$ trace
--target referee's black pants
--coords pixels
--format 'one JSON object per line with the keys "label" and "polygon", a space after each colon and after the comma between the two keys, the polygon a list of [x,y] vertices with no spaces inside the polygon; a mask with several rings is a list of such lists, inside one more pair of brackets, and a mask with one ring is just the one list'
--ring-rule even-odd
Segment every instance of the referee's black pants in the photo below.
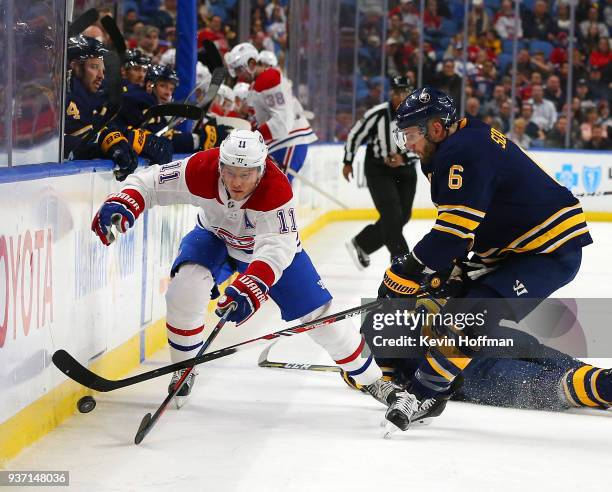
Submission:
{"label": "referee's black pants", "polygon": [[376,223],[366,226],[355,238],[357,245],[363,249],[365,253],[370,254],[380,249],[383,245],[387,247],[392,257],[399,256],[409,253],[409,247],[402,233],[403,227],[410,219],[415,192],[417,179],[415,167],[411,165],[394,170],[390,170],[386,172],[366,173],[367,184],[375,206],[380,215],[379,219]]}

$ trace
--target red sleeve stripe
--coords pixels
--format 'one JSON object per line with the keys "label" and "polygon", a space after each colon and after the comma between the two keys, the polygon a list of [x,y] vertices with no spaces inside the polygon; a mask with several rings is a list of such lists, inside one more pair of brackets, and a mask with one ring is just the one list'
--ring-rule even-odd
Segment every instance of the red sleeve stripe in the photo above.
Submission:
{"label": "red sleeve stripe", "polygon": [[266,284],[269,288],[273,285],[275,280],[275,275],[272,269],[268,264],[264,262],[259,260],[254,260],[248,267],[244,273],[247,275],[252,275],[256,277]]}
{"label": "red sleeve stripe", "polygon": [[258,129],[259,131],[262,135],[266,143],[272,140],[272,136],[271,132],[267,123],[263,123]]}
{"label": "red sleeve stripe", "polygon": [[272,68],[268,68],[257,77],[253,85],[253,90],[257,92],[261,92],[272,88],[281,84],[281,75],[279,71]]}
{"label": "red sleeve stripe", "polygon": [[345,364],[349,363],[357,359],[363,350],[365,344],[365,340],[362,336],[361,341],[361,342],[356,351],[347,357],[343,359],[337,360],[335,361],[338,365]]}
{"label": "red sleeve stripe", "polygon": [[187,330],[183,329],[179,329],[174,327],[167,323],[166,322],[166,326],[169,331],[174,334],[182,336],[191,336],[196,335],[202,332],[204,328],[204,325],[201,326],[194,329]]}

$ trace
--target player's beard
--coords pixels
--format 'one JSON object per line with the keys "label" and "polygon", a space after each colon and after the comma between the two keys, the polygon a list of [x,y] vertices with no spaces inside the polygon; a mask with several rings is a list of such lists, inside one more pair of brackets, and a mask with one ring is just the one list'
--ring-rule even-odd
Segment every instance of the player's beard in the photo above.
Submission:
{"label": "player's beard", "polygon": [[421,164],[426,167],[428,167],[432,160],[435,152],[438,146],[438,144],[430,141],[428,138],[425,138],[425,142],[422,153],[421,158]]}

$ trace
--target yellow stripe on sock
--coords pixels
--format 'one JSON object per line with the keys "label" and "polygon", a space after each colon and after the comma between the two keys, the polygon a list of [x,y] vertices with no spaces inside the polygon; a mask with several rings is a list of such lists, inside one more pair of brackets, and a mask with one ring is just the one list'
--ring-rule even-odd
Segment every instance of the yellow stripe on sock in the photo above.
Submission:
{"label": "yellow stripe on sock", "polygon": [[449,382],[453,380],[455,376],[442,367],[428,352],[426,358],[432,368],[441,376],[448,380]]}
{"label": "yellow stripe on sock", "polygon": [[599,374],[604,370],[600,368],[592,375],[590,384],[591,386],[591,390],[593,394],[600,404],[607,407],[611,405],[612,403],[605,400],[600,396],[597,390],[596,385],[596,381]]}
{"label": "yellow stripe on sock", "polygon": [[448,360],[456,367],[461,370],[464,370],[471,361],[472,359],[466,356],[460,350],[455,347],[442,344],[435,348]]}
{"label": "yellow stripe on sock", "polygon": [[599,406],[599,404],[590,399],[587,394],[585,384],[585,375],[594,367],[589,365],[585,365],[577,369],[574,373],[572,377],[572,384],[579,400],[582,405],[591,407],[595,407]]}

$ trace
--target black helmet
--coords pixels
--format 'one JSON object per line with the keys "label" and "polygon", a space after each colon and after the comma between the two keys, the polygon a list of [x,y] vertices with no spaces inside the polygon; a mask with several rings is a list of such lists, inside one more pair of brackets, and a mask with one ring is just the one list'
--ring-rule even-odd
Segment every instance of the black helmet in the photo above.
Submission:
{"label": "black helmet", "polygon": [[390,79],[390,86],[392,90],[407,91],[412,91],[413,89],[412,85],[410,81],[407,77],[397,76]]}
{"label": "black helmet", "polygon": [[138,66],[148,68],[151,63],[151,58],[145,55],[141,50],[137,49],[130,49],[125,52],[124,68],[130,68]]}
{"label": "black helmet", "polygon": [[67,51],[68,61],[69,63],[75,60],[82,61],[91,58],[103,58],[108,51],[101,42],[94,38],[81,35],[68,38]]}
{"label": "black helmet", "polygon": [[398,129],[404,129],[411,126],[419,126],[424,134],[426,130],[426,123],[430,118],[440,117],[445,127],[448,128],[457,121],[457,112],[455,104],[452,98],[444,92],[431,86],[426,86],[411,93],[400,105],[396,111],[396,121]]}
{"label": "black helmet", "polygon": [[179,85],[179,79],[176,71],[172,69],[167,66],[153,64],[149,66],[145,79],[146,82],[151,82],[155,83],[159,80],[168,80],[172,82],[177,86]]}

